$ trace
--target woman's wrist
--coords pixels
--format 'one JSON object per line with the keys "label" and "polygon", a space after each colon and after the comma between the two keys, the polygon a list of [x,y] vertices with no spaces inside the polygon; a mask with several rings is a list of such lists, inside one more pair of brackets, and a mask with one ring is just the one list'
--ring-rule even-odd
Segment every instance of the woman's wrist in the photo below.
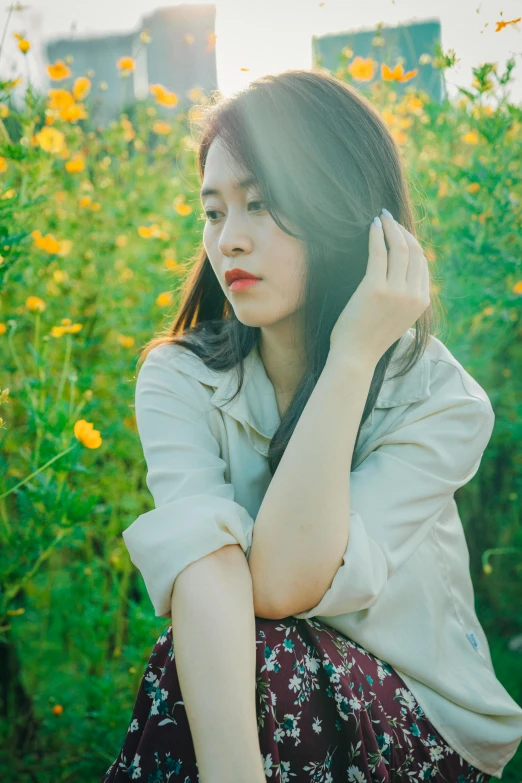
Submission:
{"label": "woman's wrist", "polygon": [[332,367],[334,372],[340,371],[344,373],[347,371],[359,372],[373,376],[380,357],[375,357],[373,353],[366,347],[355,341],[347,345],[330,343],[330,348],[325,367]]}

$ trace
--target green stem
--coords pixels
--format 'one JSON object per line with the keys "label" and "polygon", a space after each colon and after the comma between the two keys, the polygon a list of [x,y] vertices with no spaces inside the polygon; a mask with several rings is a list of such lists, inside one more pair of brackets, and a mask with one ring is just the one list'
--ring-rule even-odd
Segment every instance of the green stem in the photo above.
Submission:
{"label": "green stem", "polygon": [[69,531],[63,527],[58,533],[54,540],[44,552],[40,555],[30,571],[26,573],[19,583],[13,586],[9,589],[5,591],[5,598],[4,605],[6,606],[20,591],[24,586],[34,575],[40,567],[51,555],[59,542]]}
{"label": "green stem", "polygon": [[26,483],[36,475],[44,470],[58,459],[71,451],[76,446],[76,442],[68,448],[58,454],[51,459],[44,465],[39,468],[31,474],[2,494],[0,496],[0,500],[7,496],[18,488]]}
{"label": "green stem", "polygon": [[25,374],[23,367],[14,347],[13,337],[16,326],[12,326],[12,327],[8,335],[8,344],[12,355],[18,370],[20,372],[23,381],[27,388],[28,395],[30,399],[34,409],[36,409],[36,402],[32,395],[31,388],[29,381]]}
{"label": "green stem", "polygon": [[37,359],[39,347],[40,318],[40,312],[38,309],[36,313],[35,324],[34,344],[35,360],[36,368],[38,371],[38,359]]}
{"label": "green stem", "polygon": [[3,52],[3,49],[9,23],[11,15],[14,9],[14,3],[13,3],[9,6],[9,10],[5,25],[3,30],[2,39],[0,43],[0,59]]}
{"label": "green stem", "polygon": [[74,402],[74,398],[76,393],[76,377],[75,375],[71,377],[70,382],[69,408],[69,412],[68,416],[70,422]]}
{"label": "green stem", "polygon": [[59,383],[56,401],[58,403],[61,397],[67,371],[68,371],[72,344],[71,337],[70,333],[66,333],[66,349],[62,371]]}
{"label": "green stem", "polygon": [[522,553],[522,549],[515,547],[503,547],[499,548],[493,548],[485,550],[482,555],[482,559],[483,565],[487,564],[490,556],[494,554],[513,553],[518,552]]}
{"label": "green stem", "polygon": [[0,134],[1,134],[8,145],[11,145],[12,143],[7,130],[4,123],[2,119],[0,119]]}

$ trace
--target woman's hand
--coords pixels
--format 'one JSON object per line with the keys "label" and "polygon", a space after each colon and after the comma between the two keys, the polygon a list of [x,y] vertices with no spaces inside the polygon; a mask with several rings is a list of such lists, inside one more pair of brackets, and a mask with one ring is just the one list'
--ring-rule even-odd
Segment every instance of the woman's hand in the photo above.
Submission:
{"label": "woman's hand", "polygon": [[[366,274],[338,318],[331,333],[330,340],[331,351],[341,356],[355,352],[364,359],[372,361],[376,365],[386,350],[410,328],[430,304],[428,263],[418,242],[413,235],[391,217],[382,214],[382,228],[372,222],[369,239],[369,257]],[[387,251],[385,237],[389,247]]]}

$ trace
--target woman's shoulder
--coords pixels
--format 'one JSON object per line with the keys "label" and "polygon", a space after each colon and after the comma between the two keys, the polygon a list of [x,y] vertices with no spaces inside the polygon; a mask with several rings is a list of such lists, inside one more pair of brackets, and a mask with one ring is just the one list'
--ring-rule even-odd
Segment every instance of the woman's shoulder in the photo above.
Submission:
{"label": "woman's shoulder", "polygon": [[425,350],[425,354],[429,361],[430,391],[441,394],[454,388],[459,389],[468,396],[479,400],[487,406],[491,408],[490,400],[485,390],[456,357],[444,342],[435,335],[431,335]]}
{"label": "woman's shoulder", "polygon": [[190,348],[179,343],[169,342],[163,342],[150,349],[142,363],[138,373],[138,379],[143,374],[151,378],[156,376],[169,377],[173,383],[178,376],[188,377],[208,386],[217,387],[222,374],[206,365],[202,358]]}

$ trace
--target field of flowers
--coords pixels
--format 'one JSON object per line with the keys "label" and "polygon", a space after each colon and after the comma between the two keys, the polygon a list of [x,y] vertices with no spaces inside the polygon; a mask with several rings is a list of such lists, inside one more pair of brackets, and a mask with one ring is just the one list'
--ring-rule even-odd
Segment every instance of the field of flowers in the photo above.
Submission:
{"label": "field of flowers", "polygon": [[[28,88],[21,106],[11,96],[17,80],[0,83],[0,687],[0,769],[16,783],[97,781],[119,752],[148,656],[166,621],[155,617],[140,575],[129,560],[120,532],[152,505],[133,410],[136,360],[141,347],[174,316],[178,290],[200,238],[203,225],[191,122],[210,97],[195,88],[188,111],[172,112],[180,97],[160,84],[151,85],[149,99],[124,105],[118,118],[103,128],[96,123],[96,108],[105,91],[92,72],[75,73],[72,57],[47,66],[52,86],[46,96]],[[475,67],[472,85],[461,88],[459,100],[436,103],[416,87],[417,64],[379,62],[377,41],[375,59],[355,57],[347,48],[336,76],[354,84],[378,106],[402,150],[409,174],[422,242],[445,310],[445,332],[439,336],[488,393],[496,414],[496,426],[478,475],[457,497],[468,540],[478,614],[489,638],[496,673],[513,697],[522,704],[522,530],[520,523],[522,488],[522,320],[522,108],[510,102],[509,90],[515,61],[509,59],[502,74],[494,62]],[[443,72],[454,64],[456,55],[439,51],[421,57]],[[506,783],[520,783],[521,752],[503,773]],[[128,56],[113,64],[125,79],[132,72],[135,61]],[[30,42],[17,33],[21,62],[30,49]]]}

